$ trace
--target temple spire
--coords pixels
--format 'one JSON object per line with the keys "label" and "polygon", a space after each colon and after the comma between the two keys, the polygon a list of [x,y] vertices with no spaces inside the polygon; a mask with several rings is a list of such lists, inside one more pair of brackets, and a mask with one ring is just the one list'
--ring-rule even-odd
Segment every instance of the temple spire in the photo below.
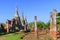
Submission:
{"label": "temple spire", "polygon": [[24,12],[22,12],[22,20],[24,20]]}
{"label": "temple spire", "polygon": [[28,24],[27,21],[26,16],[25,19],[25,23]]}
{"label": "temple spire", "polygon": [[13,18],[19,17],[18,12],[18,6],[16,4],[15,14]]}

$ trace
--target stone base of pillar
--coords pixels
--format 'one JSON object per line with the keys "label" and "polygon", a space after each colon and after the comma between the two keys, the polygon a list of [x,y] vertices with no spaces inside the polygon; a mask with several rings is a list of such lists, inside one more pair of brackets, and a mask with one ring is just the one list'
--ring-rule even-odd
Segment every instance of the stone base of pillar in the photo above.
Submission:
{"label": "stone base of pillar", "polygon": [[34,34],[37,39],[38,37],[38,31],[35,31]]}
{"label": "stone base of pillar", "polygon": [[55,40],[57,39],[57,36],[56,31],[50,31],[50,36]]}

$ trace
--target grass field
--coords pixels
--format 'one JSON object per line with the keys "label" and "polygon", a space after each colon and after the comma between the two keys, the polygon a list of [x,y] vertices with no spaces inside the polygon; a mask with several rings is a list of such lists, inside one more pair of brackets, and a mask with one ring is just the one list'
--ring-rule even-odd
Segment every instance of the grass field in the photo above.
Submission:
{"label": "grass field", "polygon": [[11,33],[8,34],[0,36],[0,40],[18,40],[21,36],[22,38],[23,34]]}

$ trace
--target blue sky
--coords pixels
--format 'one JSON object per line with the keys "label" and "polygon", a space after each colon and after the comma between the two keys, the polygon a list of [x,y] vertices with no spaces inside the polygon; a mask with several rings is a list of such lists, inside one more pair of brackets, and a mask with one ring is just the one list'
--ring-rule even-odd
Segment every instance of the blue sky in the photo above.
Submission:
{"label": "blue sky", "polygon": [[0,22],[4,22],[5,23],[7,19],[11,20],[13,18],[16,6],[17,3],[18,7],[18,10],[20,18],[22,14],[22,11],[24,11],[24,15],[26,16],[28,22],[30,22],[34,21],[34,16],[37,16],[37,20],[40,21],[46,22],[45,23],[49,21],[49,17],[51,10],[52,12],[54,8],[58,11],[56,12],[60,12],[60,0],[0,0]]}

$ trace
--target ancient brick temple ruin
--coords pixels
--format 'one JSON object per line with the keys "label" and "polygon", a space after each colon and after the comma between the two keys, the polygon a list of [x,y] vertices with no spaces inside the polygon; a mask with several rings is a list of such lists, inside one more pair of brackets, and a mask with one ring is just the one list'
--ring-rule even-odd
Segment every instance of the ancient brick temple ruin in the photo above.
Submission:
{"label": "ancient brick temple ruin", "polygon": [[50,33],[53,38],[56,39],[57,35],[56,24],[56,12],[57,12],[55,8],[53,12],[50,12]]}
{"label": "ancient brick temple ruin", "polygon": [[11,20],[9,20],[7,19],[5,27],[6,31],[9,32],[22,31],[24,30],[25,31],[29,29],[28,25],[27,20],[24,16],[23,11],[22,14],[22,18],[19,17],[18,11],[18,7],[16,6],[15,14]]}

